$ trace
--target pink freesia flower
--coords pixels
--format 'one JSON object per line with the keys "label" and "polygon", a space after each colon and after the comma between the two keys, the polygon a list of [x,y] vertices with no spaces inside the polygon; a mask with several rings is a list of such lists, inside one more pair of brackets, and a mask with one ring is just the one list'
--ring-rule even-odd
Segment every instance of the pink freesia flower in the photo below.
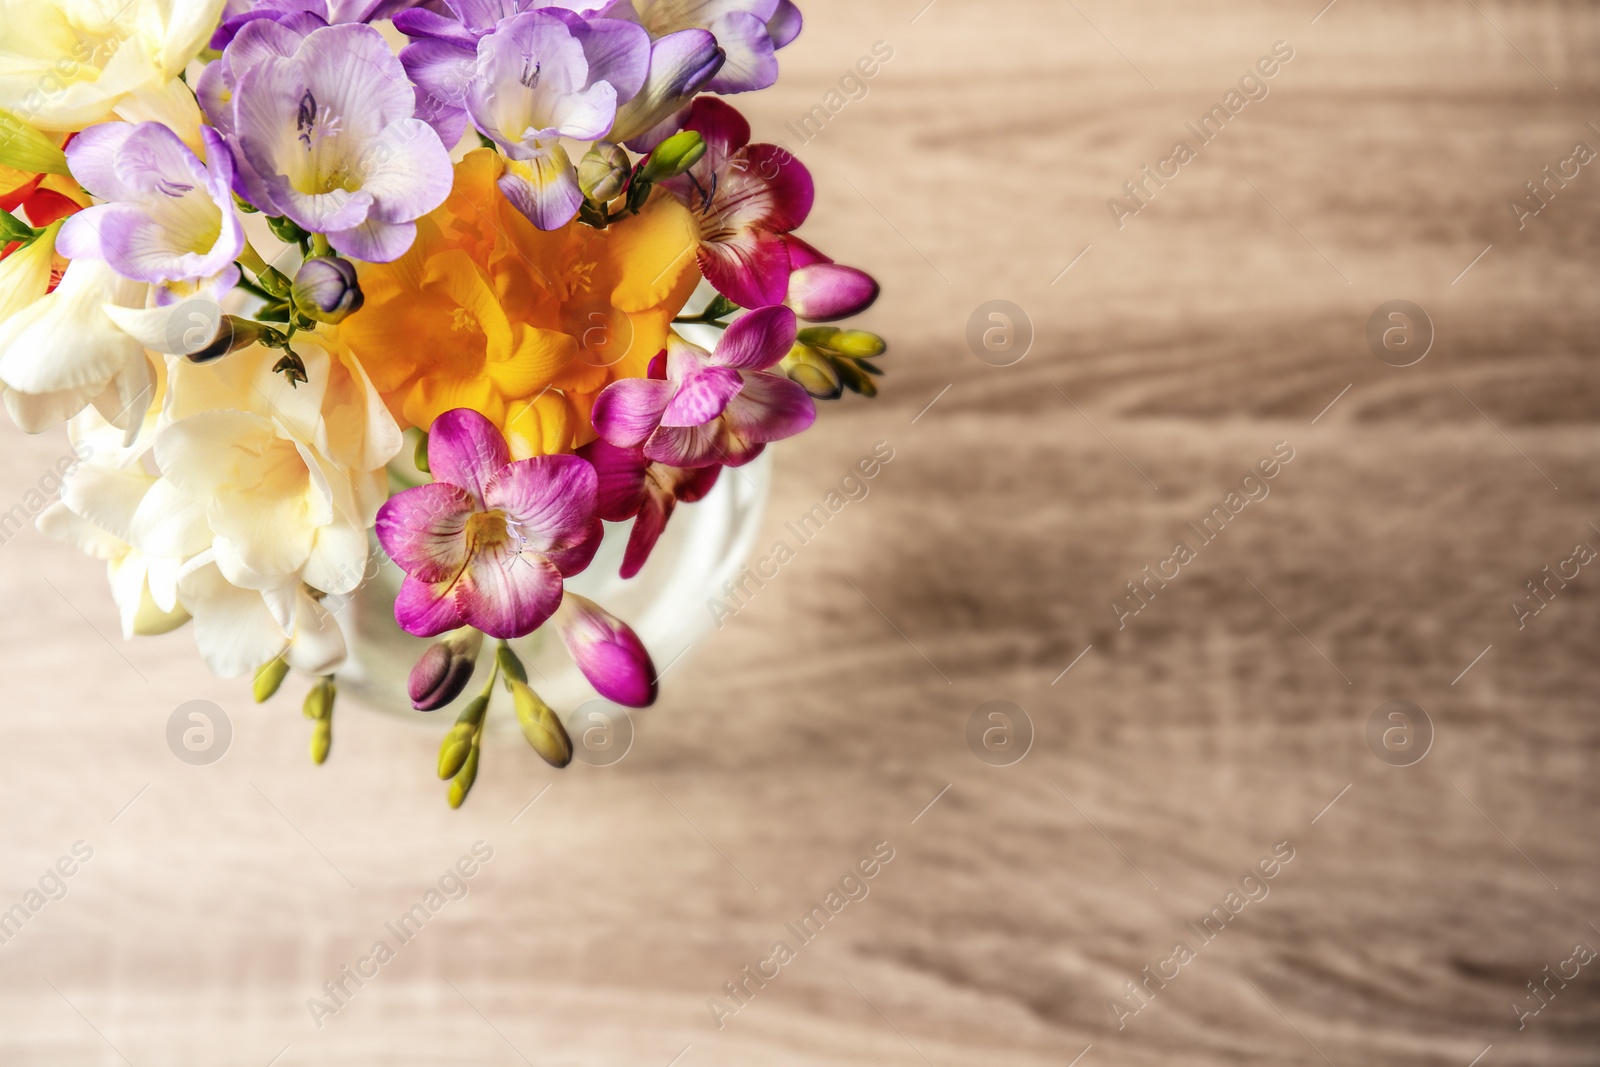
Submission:
{"label": "pink freesia flower", "polygon": [[814,185],[807,169],[785,149],[771,144],[749,144],[750,125],[734,108],[714,97],[698,97],[691,107],[684,128],[699,132],[708,149],[691,170],[666,185],[695,214],[700,236],[698,259],[703,275],[721,293],[747,309],[782,304],[788,292],[791,263],[784,235],[804,222],[813,204]]}
{"label": "pink freesia flower", "polygon": [[603,520],[613,522],[634,521],[619,574],[624,579],[633,578],[645,563],[679,502],[692,503],[704,498],[715,484],[722,468],[718,465],[693,468],[680,468],[653,461],[640,449],[619,448],[600,438],[578,450],[594,466],[598,477],[597,515]]}
{"label": "pink freesia flower", "polygon": [[767,443],[791,437],[807,429],[815,419],[815,405],[805,390],[784,376],[767,371],[788,353],[797,336],[795,313],[784,306],[764,307],[736,319],[726,330],[713,354],[670,334],[666,354],[652,362],[651,378],[618,380],[606,388],[596,400],[592,417],[599,435],[618,448],[639,448],[647,458],[675,467],[740,466],[757,457]]}
{"label": "pink freesia flower", "polygon": [[602,697],[628,707],[645,707],[654,703],[657,695],[657,676],[651,660],[641,641],[629,626],[590,600],[569,591],[551,621],[580,669]]}
{"label": "pink freesia flower", "polygon": [[454,409],[438,417],[429,433],[428,458],[435,482],[398,493],[381,506],[375,528],[385,551],[406,573],[394,612],[401,627],[416,636],[431,637],[467,624],[496,639],[522,637],[541,626],[562,603],[563,578],[581,572],[593,558],[602,529],[596,514],[597,477],[591,464],[576,456],[550,454],[512,463],[504,437],[483,415],[469,409]]}

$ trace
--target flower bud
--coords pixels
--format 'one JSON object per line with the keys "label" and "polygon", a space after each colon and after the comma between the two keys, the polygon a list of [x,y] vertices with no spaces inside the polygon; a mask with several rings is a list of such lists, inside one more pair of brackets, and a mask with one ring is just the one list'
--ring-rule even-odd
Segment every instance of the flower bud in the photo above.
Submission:
{"label": "flower bud", "polygon": [[879,294],[879,286],[871,276],[858,269],[833,263],[816,263],[792,270],[786,302],[800,318],[810,321],[826,322],[849,317],[864,311],[874,303]]}
{"label": "flower bud", "polygon": [[321,722],[331,720],[336,694],[336,687],[330,678],[325,677],[318,680],[306,696],[303,706],[303,713],[306,718]]}
{"label": "flower bud", "polygon": [[662,182],[686,172],[706,153],[707,146],[699,133],[692,130],[683,130],[666,139],[651,152],[641,172],[641,180],[648,183]]}
{"label": "flower bud", "polygon": [[887,349],[886,343],[880,336],[866,331],[854,330],[843,330],[833,327],[809,327],[800,331],[797,336],[799,341],[811,347],[851,359],[873,359],[883,354]]}
{"label": "flower bud", "polygon": [[469,627],[457,631],[428,647],[412,669],[408,684],[408,692],[415,709],[421,711],[434,711],[454,701],[471,679],[483,638],[481,632]]}
{"label": "flower bud", "polygon": [[314,723],[313,732],[310,744],[310,754],[314,764],[321,765],[326,762],[331,746],[331,719],[324,718]]}
{"label": "flower bud", "polygon": [[208,344],[186,354],[192,363],[201,364],[208,363],[274,335],[278,332],[258,322],[229,315],[222,315],[217,333]]}
{"label": "flower bud", "polygon": [[813,397],[819,399],[837,399],[842,391],[842,383],[838,372],[829,359],[815,349],[798,342],[783,361],[780,368],[793,381],[800,385]]}
{"label": "flower bud", "polygon": [[42,173],[66,175],[70,173],[64,151],[54,140],[11,111],[0,109],[0,165],[31,175]]}
{"label": "flower bud", "polygon": [[526,670],[522,662],[509,645],[502,641],[497,649],[496,658],[501,670],[509,679],[526,683],[528,679]]}
{"label": "flower bud", "polygon": [[580,669],[601,696],[628,707],[646,707],[654,702],[657,695],[656,674],[649,655],[635,633],[619,619],[588,599],[568,591],[551,621]]}
{"label": "flower bud", "polygon": [[580,190],[586,198],[603,203],[614,199],[626,189],[632,170],[630,159],[626,151],[616,144],[603,141],[594,143],[577,166]]}
{"label": "flower bud", "polygon": [[481,748],[475,741],[471,746],[461,769],[453,778],[448,793],[448,801],[452,809],[458,809],[467,797],[475,781],[479,764]]}
{"label": "flower bud", "polygon": [[724,65],[726,57],[713,34],[704,29],[692,28],[666,34],[652,43],[646,84],[632,99],[617,109],[610,135],[620,142],[627,142],[637,151],[647,151],[662,135],[662,127],[669,133],[681,124],[681,117],[675,120],[675,114],[688,106],[695,95]]}
{"label": "flower bud", "polygon": [[454,778],[462,769],[468,758],[477,736],[476,726],[470,723],[456,723],[445,736],[441,744],[437,769],[439,778],[444,781]]}
{"label": "flower bud", "polygon": [[296,274],[290,293],[294,305],[303,314],[320,322],[335,324],[361,308],[364,302],[355,267],[349,261],[333,256],[323,256],[307,259]]}
{"label": "flower bud", "polygon": [[526,684],[513,679],[510,683],[518,719],[525,737],[537,753],[551,765],[560,768],[570,763],[573,753],[570,739],[563,725],[552,709]]}
{"label": "flower bud", "polygon": [[280,656],[261,666],[255,674],[253,684],[253,695],[256,703],[263,703],[274,695],[289,672],[289,666],[284,658]]}

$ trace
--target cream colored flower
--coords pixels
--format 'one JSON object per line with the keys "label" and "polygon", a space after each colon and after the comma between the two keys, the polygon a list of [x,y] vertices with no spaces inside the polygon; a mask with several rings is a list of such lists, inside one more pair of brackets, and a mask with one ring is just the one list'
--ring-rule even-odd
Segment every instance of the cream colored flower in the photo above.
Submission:
{"label": "cream colored flower", "polygon": [[[54,291],[31,300],[0,322],[0,381],[7,387],[6,404],[16,422],[28,433],[52,428],[92,403],[111,424],[130,432],[141,423],[154,395],[155,376],[142,344],[114,323],[104,306],[143,307],[149,286],[125,279],[98,261],[82,260],[71,263]],[[48,256],[51,249],[43,236],[14,256]],[[25,272],[37,292],[37,265]]]}
{"label": "cream colored flower", "polygon": [[65,134],[117,117],[132,121],[164,121],[198,152],[200,115],[192,93],[176,78],[205,46],[221,16],[225,0],[0,0],[0,105],[43,130]]}

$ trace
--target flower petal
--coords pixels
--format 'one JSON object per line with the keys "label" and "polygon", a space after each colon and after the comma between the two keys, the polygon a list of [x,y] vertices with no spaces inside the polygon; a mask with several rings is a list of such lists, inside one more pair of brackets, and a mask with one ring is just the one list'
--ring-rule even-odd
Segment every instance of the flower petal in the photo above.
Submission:
{"label": "flower petal", "polygon": [[406,573],[426,583],[448,582],[461,572],[467,561],[468,547],[465,531],[470,518],[479,508],[469,490],[444,482],[435,482],[408,489],[390,498],[379,510],[376,521],[376,534],[386,553]]}
{"label": "flower petal", "polygon": [[563,589],[562,577],[555,564],[542,556],[531,553],[514,554],[509,552],[477,555],[453,590],[452,598],[462,620],[494,638],[513,639],[527,635],[544,623],[561,603]]}
{"label": "flower petal", "polygon": [[781,237],[771,233],[745,228],[723,239],[702,243],[696,257],[706,279],[721,293],[742,307],[755,308],[781,304],[787,294],[790,265],[787,249]]}
{"label": "flower petal", "polygon": [[780,375],[760,371],[744,373],[744,390],[729,405],[723,416],[728,432],[729,465],[737,466],[755,456],[749,446],[772,442],[795,436],[811,426],[816,416],[815,402],[801,386]]}
{"label": "flower petal", "polygon": [[660,427],[644,445],[644,454],[654,461],[677,467],[700,467],[726,461],[729,453],[723,441],[727,431],[721,418],[701,426],[691,427]]}
{"label": "flower petal", "polygon": [[592,419],[597,432],[613,445],[624,448],[641,447],[658,425],[676,390],[675,383],[653,379],[623,379],[608,386],[597,398],[592,411]]}
{"label": "flower petal", "polygon": [[710,366],[696,371],[680,383],[676,392],[662,415],[661,425],[666,427],[699,426],[707,423],[718,417],[742,387],[742,381],[738,371],[728,367]]}
{"label": "flower petal", "polygon": [[727,61],[706,86],[709,91],[723,94],[744,92],[768,87],[776,83],[778,72],[772,38],[764,20],[749,12],[735,11],[717,18],[708,28],[714,33]]}
{"label": "flower petal", "polygon": [[603,522],[596,516],[591,521],[589,528],[582,541],[570,548],[554,550],[547,554],[547,558],[555,565],[564,578],[570,578],[586,570],[599,550],[605,532]]}
{"label": "flower petal", "polygon": [[510,462],[509,451],[500,431],[483,414],[468,408],[455,408],[439,416],[429,429],[428,448],[429,467],[435,480],[465,488],[477,502],[483,502],[485,485],[493,475]]}
{"label": "flower petal", "polygon": [[417,637],[432,637],[460,627],[464,620],[451,594],[454,583],[428,584],[408,575],[403,580],[395,602],[395,619],[402,629]]}
{"label": "flower petal", "polygon": [[646,497],[646,471],[650,462],[639,449],[616,447],[602,437],[578,449],[578,453],[594,467],[597,477],[596,515],[601,519],[613,522],[623,522],[637,514]]}
{"label": "flower petal", "polygon": [[583,199],[577,178],[577,173],[564,149],[558,144],[526,160],[506,160],[506,170],[497,181],[498,187],[515,208],[541,230],[550,231],[563,227],[575,216]]}
{"label": "flower petal", "polygon": [[740,317],[732,322],[718,344],[712,358],[715,365],[742,370],[764,370],[781,361],[794,345],[797,329],[795,312],[784,306],[769,306],[760,308]]}
{"label": "flower petal", "polygon": [[597,490],[597,477],[593,468],[585,459],[571,455],[545,455],[510,463],[499,470],[485,485],[483,499],[488,508],[502,510],[514,539],[520,540],[525,550],[541,553],[568,548],[581,543],[589,534],[594,515]]}

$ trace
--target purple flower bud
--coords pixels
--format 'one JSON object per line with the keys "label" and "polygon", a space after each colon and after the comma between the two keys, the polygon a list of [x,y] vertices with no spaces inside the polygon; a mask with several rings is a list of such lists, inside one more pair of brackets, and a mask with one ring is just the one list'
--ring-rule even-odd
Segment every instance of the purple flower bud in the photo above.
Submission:
{"label": "purple flower bud", "polygon": [[477,655],[481,648],[483,635],[479,631],[467,629],[459,631],[427,648],[414,666],[409,677],[408,692],[416,711],[433,711],[451,703],[464,689],[474,673]]}
{"label": "purple flower bud", "polygon": [[336,257],[315,257],[305,261],[297,272],[291,290],[291,296],[297,309],[309,317],[321,322],[332,324],[340,322],[348,315],[360,309],[364,302],[354,266],[346,260]]}

